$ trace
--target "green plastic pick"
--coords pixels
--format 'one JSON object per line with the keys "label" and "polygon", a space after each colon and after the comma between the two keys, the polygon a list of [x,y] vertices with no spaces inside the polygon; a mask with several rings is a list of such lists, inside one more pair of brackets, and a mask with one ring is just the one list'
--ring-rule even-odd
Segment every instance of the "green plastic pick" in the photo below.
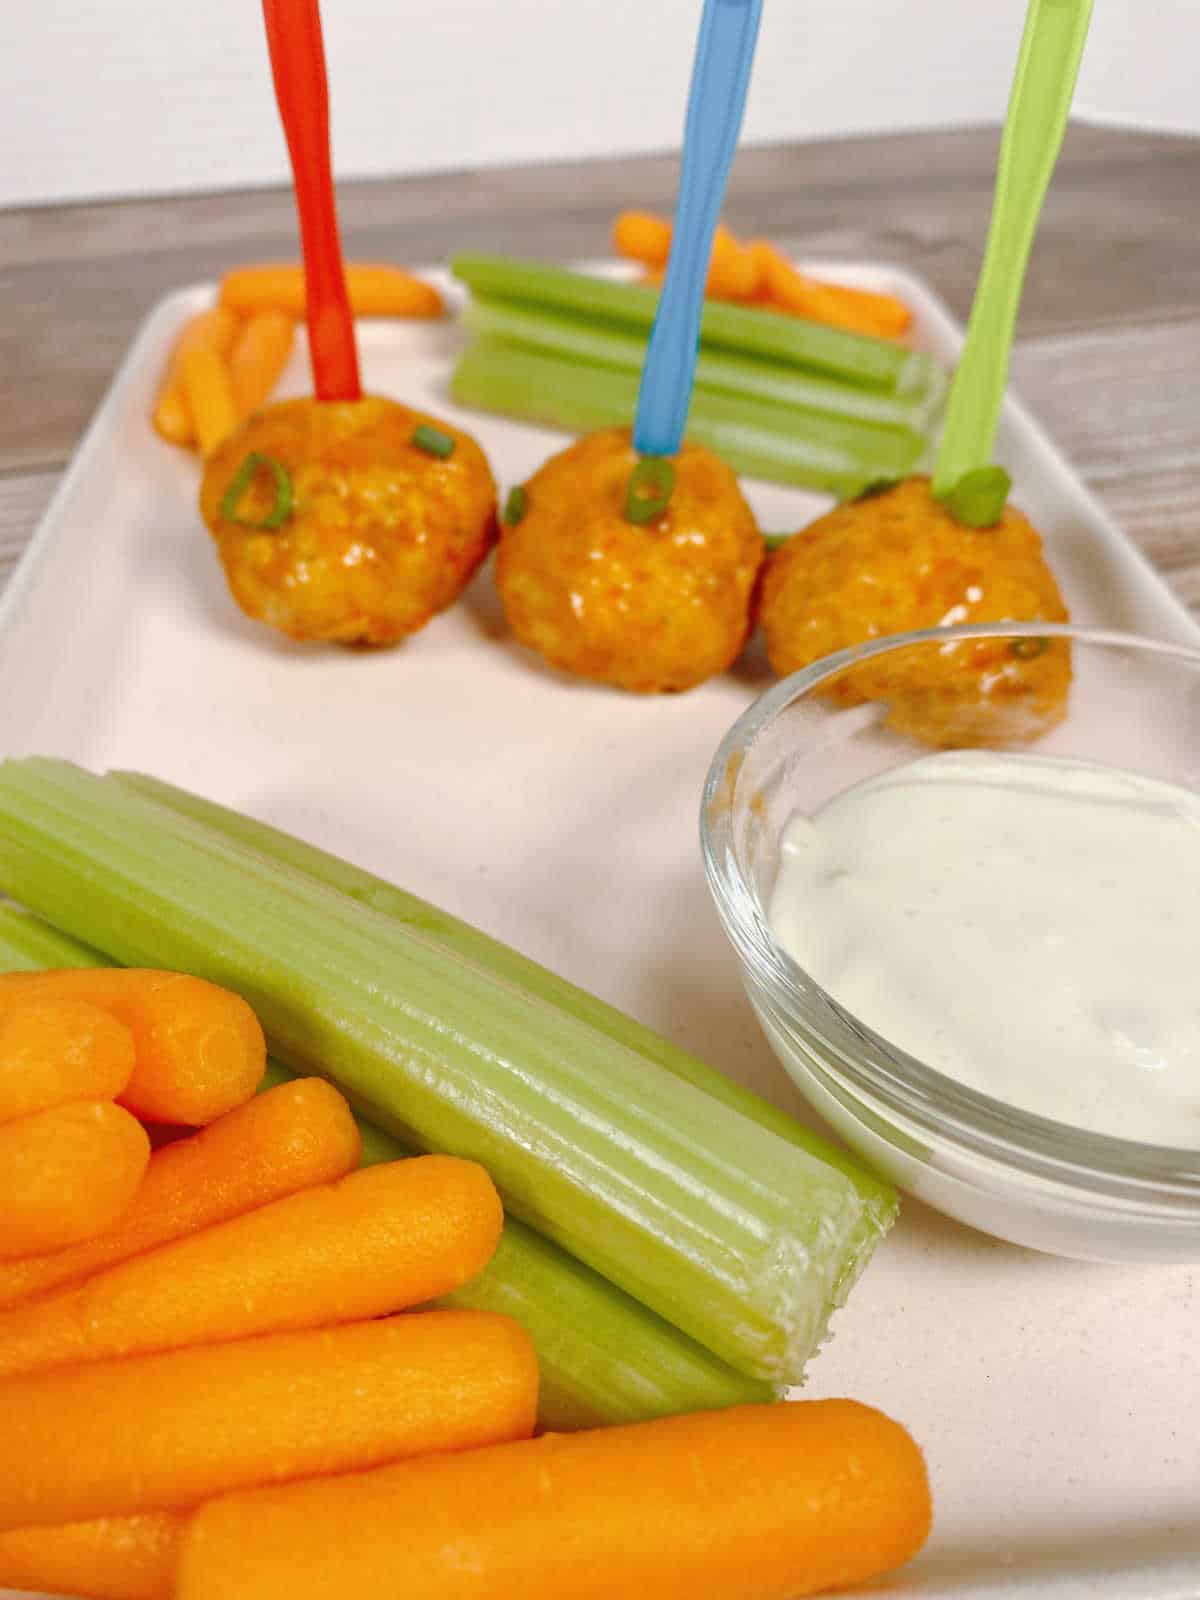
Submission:
{"label": "green plastic pick", "polygon": [[952,385],[933,478],[933,494],[944,498],[969,471],[989,465],[1007,381],[1010,353],[1029,254],[1047,188],[1059,154],[1091,16],[1092,0],[1030,0],[1001,146],[989,234],[963,350]]}

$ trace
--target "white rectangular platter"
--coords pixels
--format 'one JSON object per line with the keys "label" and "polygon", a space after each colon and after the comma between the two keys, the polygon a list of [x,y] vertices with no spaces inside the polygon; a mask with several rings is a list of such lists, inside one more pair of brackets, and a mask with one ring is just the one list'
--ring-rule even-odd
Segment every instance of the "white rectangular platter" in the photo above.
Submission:
{"label": "white rectangular platter", "polygon": [[[805,1114],[758,1031],[701,879],[697,806],[708,759],[728,726],[768,679],[755,651],[733,672],[682,697],[638,698],[555,677],[508,639],[486,568],[463,601],[400,649],[374,655],[295,645],[244,619],[232,603],[196,509],[197,463],[157,439],[148,420],[154,390],[178,325],[213,295],[202,286],[171,295],[148,318],[0,606],[0,754],[56,753],[94,768],[139,767],[253,813],[370,867],[486,929],[626,1009],[769,1096]],[[926,1451],[936,1498],[935,1533],[922,1557],[883,1590],[915,1600],[1039,1594],[1059,1600],[1176,1600],[1200,1594],[1200,1299],[1192,1270],[1078,1265],[994,1242],[910,1202],[812,1365],[807,1395],[853,1395],[906,1422]],[[997,456],[1009,466],[1077,619],[1195,643],[1199,627],[1108,518],[1025,412],[1010,401]],[[361,324],[365,384],[451,416],[479,436],[504,488],[522,479],[564,441],[560,434],[453,411],[445,387],[458,335],[453,326]],[[902,294],[916,310],[920,341],[951,362],[960,334],[939,301],[918,280],[853,263],[813,269]],[[747,490],[768,532],[798,527],[826,505],[819,497],[751,483]],[[304,393],[308,362],[298,351],[281,392]]]}

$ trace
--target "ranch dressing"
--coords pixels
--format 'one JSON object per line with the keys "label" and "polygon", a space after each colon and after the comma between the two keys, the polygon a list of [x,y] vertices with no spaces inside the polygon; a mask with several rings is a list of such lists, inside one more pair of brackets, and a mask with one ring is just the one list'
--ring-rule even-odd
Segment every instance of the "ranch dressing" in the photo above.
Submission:
{"label": "ranch dressing", "polygon": [[1029,1111],[1083,1128],[1147,1142],[1200,1149],[1200,794],[1118,769],[1028,754],[969,751],[933,755],[858,785],[837,797],[813,818],[797,817],[785,829],[769,921],[783,946],[838,1002],[885,1039],[952,1078]]}

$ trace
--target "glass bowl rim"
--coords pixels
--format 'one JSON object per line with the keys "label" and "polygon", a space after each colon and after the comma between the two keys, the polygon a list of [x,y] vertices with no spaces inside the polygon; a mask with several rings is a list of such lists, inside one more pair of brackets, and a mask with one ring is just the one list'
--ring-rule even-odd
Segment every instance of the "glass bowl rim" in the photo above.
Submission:
{"label": "glass bowl rim", "polygon": [[1005,1167],[1019,1167],[1029,1178],[1089,1190],[1110,1200],[1200,1202],[1200,1149],[1140,1142],[1085,1130],[1029,1112],[959,1083],[892,1044],[839,1003],[789,955],[775,939],[757,895],[728,846],[718,838],[721,815],[731,813],[730,779],[757,738],[780,714],[834,675],[882,654],[917,645],[999,637],[1064,638],[1085,646],[1116,647],[1179,660],[1194,668],[1200,682],[1200,648],[1125,631],[1069,623],[991,622],[919,630],[878,638],[829,655],[784,678],[756,698],[730,727],[712,758],[704,786],[700,814],[701,849],[706,879],[728,937],[753,979],[788,1016],[809,1016],[818,1005],[824,1019],[845,1035],[834,1073],[877,1114],[891,1114],[935,1143],[951,1143]]}

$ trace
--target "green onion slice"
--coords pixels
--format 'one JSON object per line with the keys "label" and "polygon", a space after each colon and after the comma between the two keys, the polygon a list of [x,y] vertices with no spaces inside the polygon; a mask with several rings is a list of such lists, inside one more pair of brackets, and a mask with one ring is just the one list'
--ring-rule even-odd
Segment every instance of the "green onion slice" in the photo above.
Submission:
{"label": "green onion slice", "polygon": [[[230,482],[220,503],[220,514],[223,519],[247,527],[275,531],[292,515],[294,495],[292,478],[284,464],[272,456],[252,451],[244,459]],[[275,500],[265,516],[257,519],[239,516],[238,508],[257,474],[265,469],[273,475]]]}
{"label": "green onion slice", "polygon": [[428,454],[443,459],[449,458],[454,452],[457,443],[452,436],[429,424],[420,424],[414,430],[411,441],[416,447]]}
{"label": "green onion slice", "polygon": [[764,543],[768,552],[776,551],[789,542],[794,535],[789,532],[764,535]]}
{"label": "green onion slice", "polygon": [[1044,637],[1019,637],[1011,641],[1009,647],[1010,654],[1020,660],[1035,660],[1049,650],[1050,640]]}
{"label": "green onion slice", "polygon": [[528,506],[528,497],[524,486],[513,486],[508,495],[503,512],[502,519],[505,525],[515,527],[524,519]]}
{"label": "green onion slice", "polygon": [[971,528],[981,529],[993,526],[1000,520],[1011,486],[1011,477],[1002,467],[989,466],[974,469],[964,474],[944,498],[947,508],[956,521]]}
{"label": "green onion slice", "polygon": [[668,507],[675,484],[675,467],[666,457],[642,457],[633,470],[627,486],[625,505],[625,518],[636,525],[645,525],[658,518]]}

